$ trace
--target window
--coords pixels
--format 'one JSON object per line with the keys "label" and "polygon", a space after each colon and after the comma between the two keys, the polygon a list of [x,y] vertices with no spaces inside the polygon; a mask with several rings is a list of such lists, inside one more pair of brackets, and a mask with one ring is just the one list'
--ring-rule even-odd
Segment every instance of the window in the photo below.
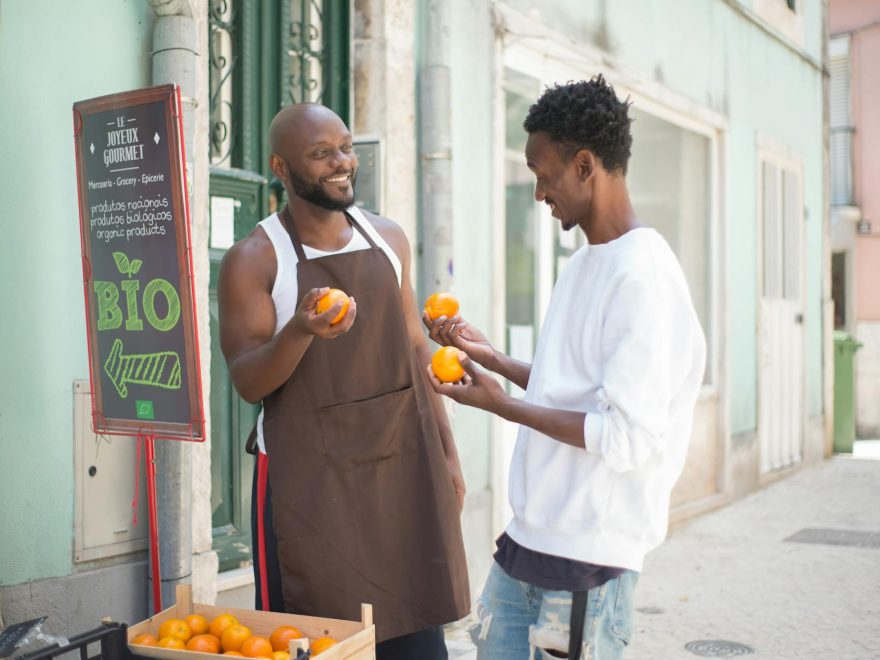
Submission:
{"label": "window", "polygon": [[[632,203],[640,219],[661,233],[677,255],[686,277],[694,304],[708,341],[711,356],[712,319],[711,222],[711,189],[712,183],[711,142],[709,137],[686,129],[633,107],[629,110],[632,118],[633,150],[627,178]],[[706,383],[711,380],[711,359],[704,378]]]}
{"label": "window", "polygon": [[799,10],[800,3],[796,0],[752,0],[752,7],[756,15],[765,22],[785,39],[799,47],[804,47],[804,35],[803,18]]}
{"label": "window", "polygon": [[541,93],[538,80],[508,69],[505,74],[505,279],[507,347],[509,354],[520,360],[532,361],[539,319],[538,301],[539,227],[539,213],[534,197],[534,176],[526,165],[524,153],[527,135],[522,125],[530,106]]}
{"label": "window", "polygon": [[765,299],[799,302],[801,298],[800,286],[801,234],[800,225],[803,211],[800,196],[800,183],[798,173],[776,162],[764,161],[762,165],[763,263],[762,294]]}
{"label": "window", "polygon": [[834,306],[834,329],[839,330],[845,329],[846,325],[846,309],[847,305],[846,296],[846,282],[847,256],[845,252],[835,252],[832,256],[832,273],[831,277],[832,293],[832,298]]}
{"label": "window", "polygon": [[852,146],[854,130],[851,119],[849,37],[845,36],[832,39],[829,44],[829,108],[830,140],[829,153],[831,184],[831,205],[836,206],[853,204],[852,166]]}

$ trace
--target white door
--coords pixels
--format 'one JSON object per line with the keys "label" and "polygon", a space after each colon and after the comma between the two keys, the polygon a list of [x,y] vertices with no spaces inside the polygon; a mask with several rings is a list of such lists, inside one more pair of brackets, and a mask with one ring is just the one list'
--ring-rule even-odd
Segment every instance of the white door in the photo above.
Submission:
{"label": "white door", "polygon": [[786,467],[801,460],[804,411],[804,336],[802,282],[803,211],[800,180],[797,170],[772,160],[762,162],[761,183],[761,202],[762,274],[760,303],[759,366],[759,408],[760,466],[762,473]]}

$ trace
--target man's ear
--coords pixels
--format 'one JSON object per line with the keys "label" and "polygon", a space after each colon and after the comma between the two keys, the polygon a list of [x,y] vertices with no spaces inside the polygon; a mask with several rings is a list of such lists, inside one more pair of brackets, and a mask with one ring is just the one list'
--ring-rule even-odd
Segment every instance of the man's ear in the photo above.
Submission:
{"label": "man's ear", "polygon": [[281,181],[287,181],[288,177],[287,166],[285,161],[279,155],[272,153],[269,158],[269,162],[270,168],[274,175]]}
{"label": "man's ear", "polygon": [[595,155],[590,151],[586,149],[579,149],[574,156],[578,175],[584,183],[592,177],[598,164]]}

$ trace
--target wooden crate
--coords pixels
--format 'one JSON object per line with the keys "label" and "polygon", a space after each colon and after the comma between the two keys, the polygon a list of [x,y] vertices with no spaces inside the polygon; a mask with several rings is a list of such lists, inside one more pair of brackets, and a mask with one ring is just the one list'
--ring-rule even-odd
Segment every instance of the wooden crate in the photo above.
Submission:
{"label": "wooden crate", "polygon": [[362,604],[360,622],[300,615],[219,607],[193,603],[191,585],[177,585],[177,603],[154,616],[128,628],[129,649],[137,655],[165,660],[218,660],[219,655],[131,644],[132,639],[143,632],[157,635],[160,624],[170,618],[184,618],[191,614],[200,614],[211,620],[221,613],[230,613],[251,630],[253,634],[268,637],[275,628],[281,625],[292,625],[302,631],[305,637],[299,640],[291,640],[290,654],[292,659],[296,658],[296,650],[308,648],[308,640],[323,636],[333,637],[340,642],[317,656],[321,660],[375,660],[375,627],[372,620],[372,605]]}

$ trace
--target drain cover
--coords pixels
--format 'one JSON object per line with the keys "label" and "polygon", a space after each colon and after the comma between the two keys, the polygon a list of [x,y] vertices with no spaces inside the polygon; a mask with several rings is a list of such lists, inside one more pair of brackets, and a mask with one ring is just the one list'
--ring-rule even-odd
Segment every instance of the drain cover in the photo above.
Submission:
{"label": "drain cover", "polygon": [[662,614],[666,611],[663,608],[652,606],[643,607],[637,608],[637,611],[644,614],[653,615],[657,615]]}
{"label": "drain cover", "polygon": [[704,657],[731,657],[754,654],[755,650],[741,643],[720,640],[700,640],[689,642],[685,645],[685,649],[696,655]]}
{"label": "drain cover", "polygon": [[785,539],[785,542],[807,543],[868,548],[880,548],[880,532],[874,532],[855,530],[816,528],[806,528]]}

